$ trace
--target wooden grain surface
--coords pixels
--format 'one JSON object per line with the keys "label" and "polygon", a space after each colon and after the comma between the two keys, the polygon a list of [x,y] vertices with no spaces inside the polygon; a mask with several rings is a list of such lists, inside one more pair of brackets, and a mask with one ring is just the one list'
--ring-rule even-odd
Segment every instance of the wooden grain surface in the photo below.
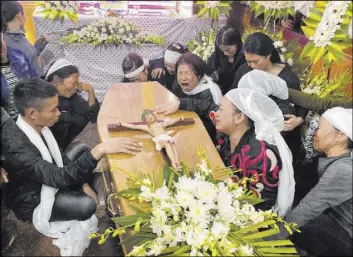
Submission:
{"label": "wooden grain surface", "polygon": [[[126,154],[110,154],[106,156],[110,167],[114,185],[117,192],[127,188],[126,181],[127,175],[120,170],[131,173],[136,173],[140,172],[147,173],[158,172],[162,169],[164,162],[161,153],[157,151],[150,135],[145,132],[133,130],[114,132],[109,132],[106,126],[119,120],[123,122],[140,122],[143,109],[151,109],[160,104],[166,104],[176,98],[172,93],[156,82],[148,82],[144,83],[125,83],[113,84],[107,91],[98,116],[97,124],[100,141],[103,142],[110,138],[117,137],[132,137],[143,143],[143,151],[135,156],[131,156]],[[173,127],[166,130],[172,132],[170,135],[175,137],[176,145],[180,158],[187,166],[196,168],[199,160],[196,153],[199,146],[201,145],[205,148],[207,157],[213,165],[223,168],[223,163],[207,132],[197,114],[193,112],[179,111],[167,117],[172,118],[182,116],[186,118],[193,118],[196,124]],[[128,216],[135,213],[128,205],[126,200],[120,199],[120,207],[123,214]],[[166,117],[158,114],[157,119],[165,119]]]}

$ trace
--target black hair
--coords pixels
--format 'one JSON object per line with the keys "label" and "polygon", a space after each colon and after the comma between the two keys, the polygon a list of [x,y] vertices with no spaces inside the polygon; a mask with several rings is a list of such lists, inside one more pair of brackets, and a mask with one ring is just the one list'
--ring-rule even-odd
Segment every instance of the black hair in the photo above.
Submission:
{"label": "black hair", "polygon": [[347,148],[351,150],[353,149],[353,142],[349,137],[348,139]]}
{"label": "black hair", "polygon": [[169,45],[168,44],[167,50],[168,50],[182,54],[186,53],[187,51],[188,53],[188,49],[183,46],[182,44],[178,43],[173,43]]}
{"label": "black hair", "polygon": [[[79,71],[77,67],[73,65],[69,65],[62,68],[61,68],[53,73],[49,75],[48,79],[46,79],[46,81],[51,82],[53,81],[55,75],[58,76],[61,81],[62,81],[67,78],[74,74],[79,74]],[[50,68],[55,62],[53,62],[49,67],[46,73],[48,72]],[[45,75],[40,78],[45,79],[46,75],[45,73]]]}
{"label": "black hair", "polygon": [[247,116],[236,106],[234,106],[234,109],[237,114],[240,113],[242,113],[247,117],[248,121],[248,128],[251,130],[255,130],[255,128],[254,121]]}
{"label": "black hair", "polygon": [[210,75],[206,65],[204,61],[198,56],[192,53],[188,52],[180,56],[176,64],[176,72],[178,69],[179,65],[184,64],[186,64],[190,66],[194,74],[200,79],[206,74],[206,75]]}
{"label": "black hair", "polygon": [[[234,56],[235,58],[239,55],[238,54],[242,52],[243,44],[241,36],[241,34],[237,29],[230,25],[225,25],[227,26],[222,27],[217,34],[215,41],[215,57],[213,63],[213,67],[219,71],[221,73],[228,69],[228,57],[224,55],[223,51],[220,49],[220,45],[236,45],[237,49],[237,51]],[[238,66],[238,64],[235,59],[231,68],[230,66],[230,72]]]}
{"label": "black hair", "polygon": [[132,72],[143,65],[144,65],[144,62],[142,58],[138,55],[134,53],[129,53],[127,57],[125,57],[122,63],[123,74],[124,73],[128,73]]}
{"label": "black hair", "polygon": [[2,16],[4,16],[6,22],[9,22],[13,20],[17,14],[21,12],[21,7],[20,9],[19,3],[16,2],[18,1],[3,1],[1,2],[2,12]]}
{"label": "black hair", "polygon": [[14,105],[15,103],[16,108],[21,115],[24,115],[27,108],[32,107],[38,110],[42,109],[42,104],[43,100],[57,96],[58,92],[55,86],[48,82],[39,78],[33,77],[32,78],[28,78],[20,80],[16,85],[13,91]]}
{"label": "black hair", "polygon": [[255,54],[263,56],[269,56],[270,54],[270,61],[273,63],[282,63],[280,56],[278,52],[274,46],[274,41],[267,35],[261,32],[255,32],[248,36],[245,41],[244,46],[244,51],[251,54]]}

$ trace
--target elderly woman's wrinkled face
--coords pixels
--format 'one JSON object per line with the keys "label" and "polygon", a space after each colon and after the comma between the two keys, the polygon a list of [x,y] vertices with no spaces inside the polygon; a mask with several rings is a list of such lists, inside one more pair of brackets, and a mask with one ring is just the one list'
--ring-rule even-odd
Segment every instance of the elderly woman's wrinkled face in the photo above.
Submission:
{"label": "elderly woman's wrinkled face", "polygon": [[319,152],[325,152],[337,144],[337,137],[340,132],[335,129],[325,118],[321,117],[317,132],[316,133],[314,137],[314,140],[313,145],[315,150]]}
{"label": "elderly woman's wrinkled face", "polygon": [[228,135],[232,133],[232,132],[238,127],[236,126],[245,121],[246,123],[246,116],[242,113],[237,110],[237,109],[229,99],[225,96],[224,96],[221,101],[219,106],[219,110],[215,113],[215,124],[217,131]]}
{"label": "elderly woman's wrinkled face", "polygon": [[73,96],[76,92],[78,88],[79,82],[79,74],[77,73],[73,74],[63,80],[56,76],[54,76],[54,83],[57,88],[59,92],[59,95],[64,97],[69,98]]}
{"label": "elderly woman's wrinkled face", "polygon": [[165,61],[164,64],[165,68],[168,70],[169,74],[174,75],[175,73],[175,63],[173,64],[174,63],[169,63]]}
{"label": "elderly woman's wrinkled face", "polygon": [[177,79],[178,83],[185,92],[189,92],[193,90],[199,83],[200,82],[200,78],[198,78],[192,69],[188,64],[181,64],[178,66],[177,75]]}
{"label": "elderly woman's wrinkled face", "polygon": [[139,77],[137,81],[135,82],[147,82],[148,80],[148,71],[146,66],[144,70],[144,71],[139,74]]}
{"label": "elderly woman's wrinkled face", "polygon": [[248,64],[252,69],[257,70],[255,69],[261,70],[265,70],[268,65],[269,65],[270,61],[270,56],[262,56],[257,54],[253,54],[247,53],[246,51],[244,52],[245,58]]}

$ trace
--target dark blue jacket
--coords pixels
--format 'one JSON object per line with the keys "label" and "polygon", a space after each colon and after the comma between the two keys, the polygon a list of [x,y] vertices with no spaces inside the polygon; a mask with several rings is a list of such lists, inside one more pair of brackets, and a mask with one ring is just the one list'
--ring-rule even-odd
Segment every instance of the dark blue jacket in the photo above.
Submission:
{"label": "dark blue jacket", "polygon": [[[7,55],[12,70],[16,76],[16,77],[20,79],[39,76],[39,75],[36,71],[31,65],[29,61],[23,53],[22,51],[9,47],[7,47]],[[8,83],[4,75],[1,72],[1,84],[2,88],[1,93],[1,101],[2,103],[7,101],[8,97]]]}

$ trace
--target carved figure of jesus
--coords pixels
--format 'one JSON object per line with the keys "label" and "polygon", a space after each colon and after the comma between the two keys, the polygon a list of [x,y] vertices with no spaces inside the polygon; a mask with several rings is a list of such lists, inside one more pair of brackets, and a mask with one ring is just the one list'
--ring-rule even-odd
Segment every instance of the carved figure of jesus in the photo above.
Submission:
{"label": "carved figure of jesus", "polygon": [[182,116],[176,119],[168,119],[160,123],[157,119],[155,112],[148,110],[144,110],[142,114],[142,119],[147,125],[137,125],[125,123],[118,121],[117,124],[118,126],[122,126],[130,129],[141,130],[145,131],[153,136],[152,140],[153,140],[156,146],[157,151],[161,151],[164,147],[171,162],[172,167],[178,170],[180,169],[180,165],[177,150],[176,152],[175,142],[173,137],[169,136],[165,129],[166,128],[180,121],[184,120],[184,117]]}

